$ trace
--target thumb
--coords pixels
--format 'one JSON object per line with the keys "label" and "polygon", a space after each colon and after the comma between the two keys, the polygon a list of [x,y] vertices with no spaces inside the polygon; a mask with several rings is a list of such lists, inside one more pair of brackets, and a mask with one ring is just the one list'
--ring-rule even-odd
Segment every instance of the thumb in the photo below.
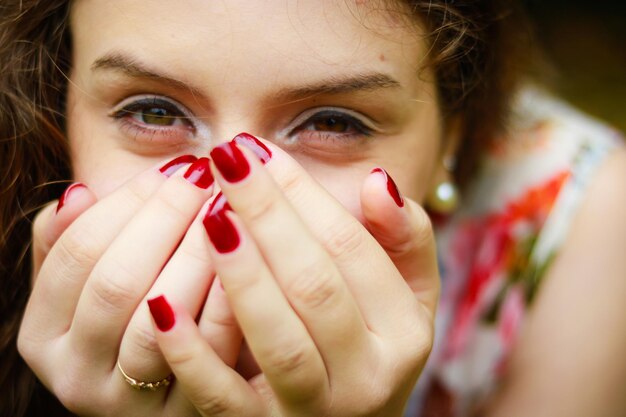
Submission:
{"label": "thumb", "polygon": [[51,202],[42,209],[37,215],[33,223],[32,233],[33,239],[32,254],[33,264],[33,282],[38,273],[45,258],[50,250],[57,240],[70,224],[81,214],[94,204],[97,200],[95,194],[82,183],[72,183],[64,192],[58,201]]}
{"label": "thumb", "polygon": [[367,228],[386,252],[419,300],[434,314],[439,294],[440,282],[437,261],[435,240],[431,221],[424,209],[412,200],[403,198],[393,180],[386,171],[381,168],[374,168],[366,179],[361,190],[361,205]]}

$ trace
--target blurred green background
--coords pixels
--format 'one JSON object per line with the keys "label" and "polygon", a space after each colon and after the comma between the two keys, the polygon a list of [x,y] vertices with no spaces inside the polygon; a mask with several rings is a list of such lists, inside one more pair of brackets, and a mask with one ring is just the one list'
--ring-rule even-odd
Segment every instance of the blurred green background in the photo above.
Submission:
{"label": "blurred green background", "polygon": [[568,0],[525,0],[526,7],[534,27],[535,40],[542,50],[547,69],[545,81],[551,90],[590,114],[607,121],[626,133],[626,1],[600,0],[596,1]]}

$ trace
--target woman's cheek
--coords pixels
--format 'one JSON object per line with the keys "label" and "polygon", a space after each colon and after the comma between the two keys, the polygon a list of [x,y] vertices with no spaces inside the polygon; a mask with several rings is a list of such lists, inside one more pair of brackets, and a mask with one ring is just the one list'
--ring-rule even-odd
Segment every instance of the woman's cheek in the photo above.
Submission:
{"label": "woman's cheek", "polygon": [[310,175],[316,180],[356,218],[362,223],[365,221],[361,211],[360,192],[363,181],[369,173],[368,167],[353,167],[349,166],[333,168],[326,167],[314,169],[305,166]]}
{"label": "woman's cheek", "polygon": [[159,162],[160,158],[151,158],[139,156],[122,149],[106,149],[96,153],[89,152],[77,155],[73,158],[73,163],[74,181],[86,183],[99,199],[109,194],[138,174]]}

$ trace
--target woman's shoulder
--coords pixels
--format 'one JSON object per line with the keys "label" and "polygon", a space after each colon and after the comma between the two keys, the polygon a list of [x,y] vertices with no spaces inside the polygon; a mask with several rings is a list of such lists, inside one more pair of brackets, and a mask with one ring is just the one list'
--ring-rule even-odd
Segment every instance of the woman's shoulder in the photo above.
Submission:
{"label": "woman's shoulder", "polygon": [[481,161],[479,169],[473,182],[467,191],[460,216],[482,214],[501,210],[513,201],[522,197],[530,191],[535,193],[543,188],[547,191],[558,192],[561,185],[575,178],[581,186],[591,178],[595,170],[608,155],[617,148],[624,146],[621,134],[616,130],[543,91],[529,86],[521,91],[514,102],[509,129],[502,137],[497,138],[486,151]]}
{"label": "woman's shoulder", "polygon": [[583,199],[604,162],[619,148],[624,147],[620,133],[544,92],[529,88],[520,93],[515,103],[511,126],[507,135],[495,141],[482,158],[478,173],[464,194],[461,209],[437,230],[442,280],[442,293],[438,316],[438,338],[430,368],[443,386],[457,398],[479,397],[494,386],[518,337],[526,312],[534,300],[543,277],[564,244]]}

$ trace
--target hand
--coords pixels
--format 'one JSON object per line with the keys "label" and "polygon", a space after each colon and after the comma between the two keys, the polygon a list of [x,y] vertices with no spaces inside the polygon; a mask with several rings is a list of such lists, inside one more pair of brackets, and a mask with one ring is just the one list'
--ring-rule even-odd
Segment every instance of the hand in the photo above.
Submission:
{"label": "hand", "polygon": [[[167,292],[149,301],[156,325],[155,330],[159,346],[177,378],[173,391],[181,390],[204,416],[400,416],[413,386],[424,365],[433,341],[433,322],[439,284],[433,236],[427,216],[415,203],[405,200],[407,204],[401,209],[389,195],[387,178],[384,173],[374,172],[366,179],[362,192],[363,212],[373,234],[383,241],[382,247],[354,217],[312,180],[300,166],[280,149],[272,147],[273,156],[266,168],[247,149],[224,143],[211,153],[216,164],[231,180],[214,170],[228,205],[221,196],[209,210],[204,222],[211,240],[209,251],[250,349],[263,373],[248,382],[223,362],[201,335],[192,317]],[[389,223],[401,229],[386,227]]]}
{"label": "hand", "polygon": [[[167,389],[153,391],[134,391],[124,380],[116,367],[118,359],[128,374],[137,379],[148,381],[161,380],[170,373],[169,369],[157,351],[147,310],[141,302],[152,291],[167,292],[187,308],[194,317],[202,310],[208,289],[213,282],[214,271],[206,251],[197,251],[205,237],[198,211],[211,195],[212,187],[208,182],[206,158],[191,165],[185,176],[174,172],[196,159],[184,158],[159,170],[154,168],[142,173],[100,201],[85,186],[73,186],[65,195],[57,210],[52,203],[38,215],[34,227],[33,274],[34,286],[19,334],[18,345],[21,354],[44,384],[74,413],[91,415],[176,416],[197,415],[184,397],[167,396]],[[200,322],[202,332],[212,340],[216,351],[232,352],[242,341],[236,330],[213,324],[216,308],[204,308]],[[212,306],[219,306],[219,291],[210,296]],[[235,359],[226,355],[221,358],[227,363],[234,363]]]}

